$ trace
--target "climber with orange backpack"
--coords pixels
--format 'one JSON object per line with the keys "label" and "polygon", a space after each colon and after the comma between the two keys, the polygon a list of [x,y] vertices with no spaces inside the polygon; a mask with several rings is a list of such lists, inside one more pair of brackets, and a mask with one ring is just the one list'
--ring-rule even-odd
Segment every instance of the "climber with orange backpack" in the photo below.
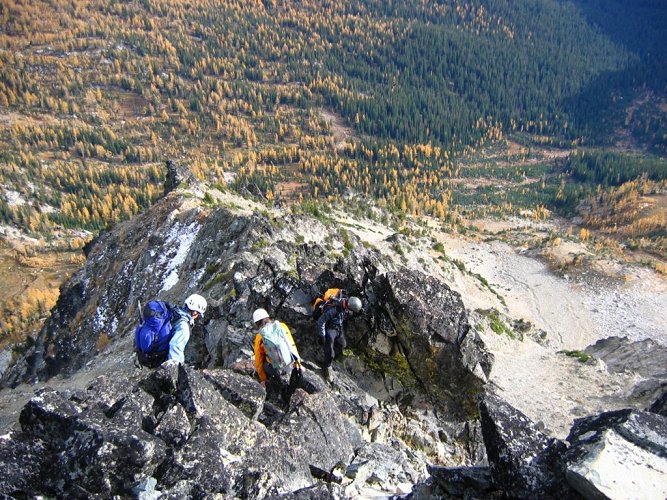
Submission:
{"label": "climber with orange backpack", "polygon": [[354,314],[362,311],[362,303],[359,298],[353,296],[348,298],[345,290],[334,288],[328,290],[320,297],[316,297],[313,303],[313,318],[317,320],[317,333],[323,340],[323,348],[324,354],[322,364],[322,372],[325,379],[330,381],[330,367],[333,361],[337,356],[341,355],[347,344],[344,329],[345,320]]}
{"label": "climber with orange backpack", "polygon": [[[284,404],[288,404],[292,394],[302,381],[301,359],[289,328],[285,323],[272,319],[265,309],[260,308],[253,312],[252,320],[255,326],[259,330],[255,337],[254,345],[255,367],[262,386],[269,392],[279,391]],[[290,374],[288,383],[283,378],[289,372]]]}

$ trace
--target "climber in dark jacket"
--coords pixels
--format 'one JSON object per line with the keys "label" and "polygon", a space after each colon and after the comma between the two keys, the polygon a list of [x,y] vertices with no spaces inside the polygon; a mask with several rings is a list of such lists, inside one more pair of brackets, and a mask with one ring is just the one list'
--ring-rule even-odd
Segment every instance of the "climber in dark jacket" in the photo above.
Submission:
{"label": "climber in dark jacket", "polygon": [[362,303],[360,299],[356,297],[351,297],[348,299],[342,299],[339,303],[328,308],[324,311],[318,320],[317,325],[317,332],[324,340],[324,357],[322,366],[324,378],[329,380],[330,376],[329,372],[329,368],[335,357],[341,354],[347,345],[344,332],[344,324],[346,319],[362,309]]}

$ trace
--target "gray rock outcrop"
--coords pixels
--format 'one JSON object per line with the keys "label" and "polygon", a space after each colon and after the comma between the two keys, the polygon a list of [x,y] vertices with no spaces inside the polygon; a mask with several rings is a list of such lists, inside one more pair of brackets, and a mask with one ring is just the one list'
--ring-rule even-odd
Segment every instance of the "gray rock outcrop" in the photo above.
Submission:
{"label": "gray rock outcrop", "polygon": [[[185,498],[228,497],[255,498],[317,498],[404,495],[418,482],[412,496],[555,498],[613,497],[606,470],[597,470],[601,458],[612,461],[611,474],[643,477],[652,484],[650,492],[665,497],[651,471],[664,472],[664,401],[657,398],[665,359],[632,365],[635,356],[614,340],[591,347],[611,370],[629,367],[659,384],[636,389],[651,398],[653,413],[629,411],[579,422],[571,434],[571,445],[543,434],[526,416],[495,395],[483,392],[494,361],[473,329],[459,294],[440,280],[417,269],[407,269],[364,245],[353,235],[306,216],[287,214],[280,218],[263,213],[206,207],[174,190],[181,181],[174,164],[166,195],[148,211],[100,236],[89,246],[87,263],[67,284],[35,343],[1,375],[4,387],[74,375],[100,363],[106,369],[83,390],[42,390],[23,407],[16,431],[0,438],[0,495],[12,496]],[[196,290],[210,301],[204,322],[195,325],[185,353],[186,363],[143,372],[132,364],[132,344],[139,303],[158,297],[176,304]],[[251,313],[259,306],[290,326],[304,362],[303,381],[288,403],[276,400],[257,383],[253,366]],[[348,350],[333,364],[334,379],[327,384],[318,373],[322,346],[309,311],[312,297],[332,286],[363,298],[364,310],[347,322]]]}
{"label": "gray rock outcrop", "polygon": [[658,398],[667,392],[667,347],[651,339],[646,339],[639,341],[631,341],[626,337],[610,337],[600,340],[585,349],[586,353],[604,362],[608,371],[614,373],[633,373],[642,378],[630,390],[628,401],[642,407],[648,407]]}
{"label": "gray rock outcrop", "polygon": [[496,498],[500,496],[514,498],[584,498],[609,499],[638,498],[642,499],[665,498],[667,494],[667,484],[664,480],[667,472],[667,418],[655,413],[629,409],[605,413],[576,420],[567,439],[568,443],[549,438],[537,429],[531,420],[495,395],[488,394],[480,399],[481,423],[489,466],[467,467],[429,467],[430,479],[414,487],[413,498],[430,498],[434,496],[461,498]]}
{"label": "gray rock outcrop", "polygon": [[[353,460],[355,448],[345,428],[345,418],[327,392],[310,395],[301,390],[300,401],[290,409],[272,429],[267,428],[226,400],[211,380],[225,380],[215,369],[205,374],[192,368],[173,366],[156,370],[141,377],[135,385],[110,383],[103,376],[85,390],[68,394],[46,389],[25,405],[20,417],[21,431],[0,440],[3,478],[0,482],[0,493],[4,495],[43,495],[63,497],[129,496],[149,478],[153,478],[152,489],[166,495],[206,496],[218,493],[235,497],[256,498],[297,491],[313,486],[317,482],[310,470],[330,471],[340,462],[345,468]],[[401,458],[397,454],[394,467],[399,467]]]}
{"label": "gray rock outcrop", "polygon": [[566,448],[565,443],[547,436],[540,432],[529,418],[495,395],[485,394],[480,401],[480,413],[483,438],[494,483],[514,496],[522,498],[571,498],[571,491],[564,482],[564,471],[559,463]]}
{"label": "gray rock outcrop", "polygon": [[667,418],[653,413],[634,410],[622,410],[602,414],[577,420],[568,437],[571,446],[565,457],[567,481],[586,498],[646,498],[667,498]]}

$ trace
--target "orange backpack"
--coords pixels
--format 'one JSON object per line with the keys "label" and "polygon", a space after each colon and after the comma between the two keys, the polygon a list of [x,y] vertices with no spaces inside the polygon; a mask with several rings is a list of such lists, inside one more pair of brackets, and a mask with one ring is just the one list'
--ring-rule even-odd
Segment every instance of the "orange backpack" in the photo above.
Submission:
{"label": "orange backpack", "polygon": [[338,288],[331,288],[326,290],[323,294],[317,296],[313,299],[312,306],[312,318],[317,321],[326,308],[338,305],[346,296],[346,291]]}

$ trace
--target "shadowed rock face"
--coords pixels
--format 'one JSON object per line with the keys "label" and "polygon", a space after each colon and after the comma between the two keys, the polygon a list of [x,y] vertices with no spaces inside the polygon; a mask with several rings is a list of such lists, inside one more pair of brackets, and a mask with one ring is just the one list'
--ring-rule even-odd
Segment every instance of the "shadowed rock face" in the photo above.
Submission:
{"label": "shadowed rock face", "polygon": [[565,444],[556,439],[552,439],[540,432],[529,418],[496,396],[487,393],[480,401],[480,413],[483,437],[492,474],[495,484],[502,485],[503,490],[513,492],[517,497],[534,498],[571,498],[571,491],[564,481],[564,473],[559,462],[566,448]]}

